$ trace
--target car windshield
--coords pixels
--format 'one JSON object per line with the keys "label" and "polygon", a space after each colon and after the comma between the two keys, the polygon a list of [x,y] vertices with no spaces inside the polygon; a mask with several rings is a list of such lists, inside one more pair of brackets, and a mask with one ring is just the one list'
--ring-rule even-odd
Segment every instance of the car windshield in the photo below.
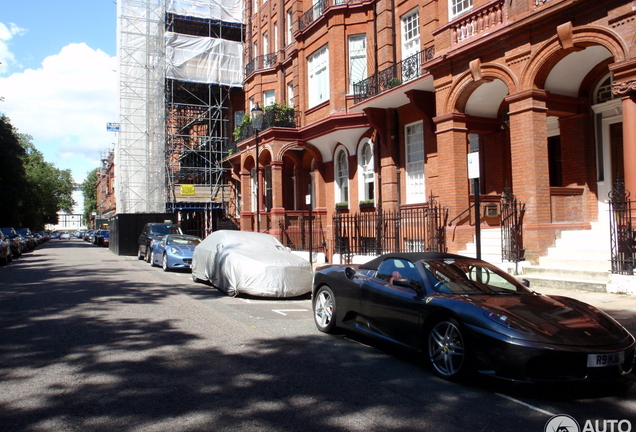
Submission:
{"label": "car windshield", "polygon": [[435,290],[441,293],[458,294],[520,294],[531,293],[513,277],[495,267],[483,261],[467,259],[441,259],[421,262],[423,266],[432,280]]}
{"label": "car windshield", "polygon": [[151,230],[152,234],[157,235],[177,234],[181,234],[180,226],[176,225],[154,225],[156,226],[152,226]]}
{"label": "car windshield", "polygon": [[198,238],[190,237],[170,236],[167,240],[167,244],[170,245],[182,245],[180,246],[190,245],[195,246],[197,245],[202,241]]}

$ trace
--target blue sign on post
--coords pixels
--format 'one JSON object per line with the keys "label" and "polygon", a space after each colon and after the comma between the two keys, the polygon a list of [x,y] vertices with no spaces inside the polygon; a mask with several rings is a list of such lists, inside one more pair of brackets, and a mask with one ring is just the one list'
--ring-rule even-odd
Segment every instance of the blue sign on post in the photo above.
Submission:
{"label": "blue sign on post", "polygon": [[107,131],[114,132],[119,132],[120,130],[120,124],[118,123],[112,122],[108,122],[107,125]]}

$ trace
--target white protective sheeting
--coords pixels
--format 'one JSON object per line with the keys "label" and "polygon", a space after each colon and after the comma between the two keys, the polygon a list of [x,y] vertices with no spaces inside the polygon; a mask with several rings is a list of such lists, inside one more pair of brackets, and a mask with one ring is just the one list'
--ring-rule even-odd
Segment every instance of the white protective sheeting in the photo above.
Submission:
{"label": "white protective sheeting", "polygon": [[217,288],[231,295],[243,294],[267,297],[295,297],[310,293],[313,279],[313,274],[310,263],[306,260],[292,253],[271,235],[244,231],[221,230],[212,233],[200,244],[194,250],[192,269],[193,278],[209,282]]}
{"label": "white protective sheeting", "polygon": [[213,19],[227,22],[244,23],[244,4],[243,0],[221,0],[217,1],[203,0],[166,0],[166,9],[168,13],[173,13],[178,15],[189,16],[207,19]]}
{"label": "white protective sheeting", "polygon": [[167,77],[178,80],[201,83],[210,83],[238,87],[242,87],[243,75],[243,43],[221,39],[188,35],[171,32],[165,32],[166,49]]}

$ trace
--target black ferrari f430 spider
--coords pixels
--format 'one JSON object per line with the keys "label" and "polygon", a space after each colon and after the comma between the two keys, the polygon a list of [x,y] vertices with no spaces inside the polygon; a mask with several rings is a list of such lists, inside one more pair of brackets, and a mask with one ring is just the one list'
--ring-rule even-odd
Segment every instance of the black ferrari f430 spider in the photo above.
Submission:
{"label": "black ferrari f430 spider", "polygon": [[634,362],[635,339],[627,330],[607,314],[592,306],[568,297],[543,295],[532,291],[516,278],[486,262],[457,255],[437,253],[393,253],[382,255],[362,265],[328,265],[317,269],[314,277],[312,302],[315,324],[320,331],[330,333],[338,328],[350,330],[421,352],[439,377],[457,381],[471,371],[509,380],[529,382],[613,380],[630,372]]}

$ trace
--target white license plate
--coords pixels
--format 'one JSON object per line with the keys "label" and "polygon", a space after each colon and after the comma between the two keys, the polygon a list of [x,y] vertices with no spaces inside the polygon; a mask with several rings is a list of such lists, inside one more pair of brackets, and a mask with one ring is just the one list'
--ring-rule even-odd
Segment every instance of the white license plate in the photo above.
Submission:
{"label": "white license plate", "polygon": [[625,352],[617,352],[616,353],[594,354],[588,354],[587,367],[593,368],[598,367],[607,367],[612,366],[619,365],[623,363],[625,358]]}

